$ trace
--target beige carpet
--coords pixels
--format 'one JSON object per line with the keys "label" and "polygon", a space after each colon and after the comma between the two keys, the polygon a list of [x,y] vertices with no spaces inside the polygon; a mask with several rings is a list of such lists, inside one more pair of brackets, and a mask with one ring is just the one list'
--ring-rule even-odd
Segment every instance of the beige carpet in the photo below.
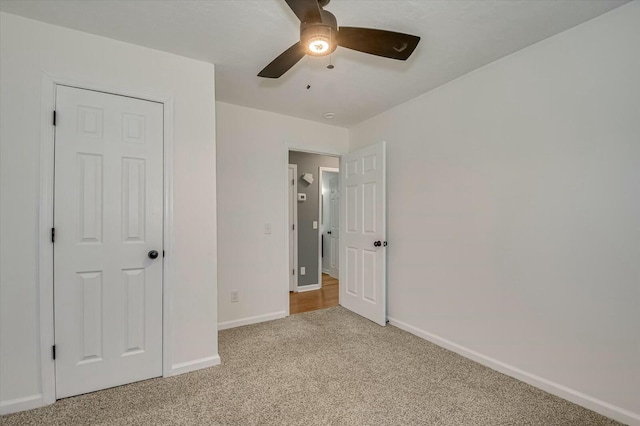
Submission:
{"label": "beige carpet", "polygon": [[52,406],[0,418],[2,425],[90,425],[150,425],[171,424],[194,425],[548,425],[609,425],[618,423],[475,363],[391,326],[381,327],[338,307],[293,316],[280,320],[220,332],[221,366],[167,379],[156,379],[58,401]]}

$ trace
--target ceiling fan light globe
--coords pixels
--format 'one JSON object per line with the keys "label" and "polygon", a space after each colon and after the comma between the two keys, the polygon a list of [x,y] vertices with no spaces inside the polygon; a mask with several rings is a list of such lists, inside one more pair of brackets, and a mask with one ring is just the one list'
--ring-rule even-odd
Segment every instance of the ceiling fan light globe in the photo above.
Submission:
{"label": "ceiling fan light globe", "polygon": [[337,47],[337,23],[334,16],[328,12],[322,10],[323,22],[319,23],[313,23],[301,22],[300,31],[300,42],[302,47],[308,55],[315,56],[323,56],[328,55],[334,51]]}
{"label": "ceiling fan light globe", "polygon": [[307,47],[311,55],[318,55],[318,56],[326,54],[329,50],[329,43],[322,38],[316,38],[309,41],[308,47]]}

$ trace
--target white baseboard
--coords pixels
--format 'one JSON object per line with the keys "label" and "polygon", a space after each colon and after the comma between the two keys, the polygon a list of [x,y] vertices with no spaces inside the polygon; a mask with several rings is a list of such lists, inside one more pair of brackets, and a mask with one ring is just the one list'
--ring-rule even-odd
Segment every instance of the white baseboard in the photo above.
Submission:
{"label": "white baseboard", "polygon": [[222,362],[219,355],[215,355],[213,356],[207,357],[186,362],[174,364],[171,366],[171,370],[169,376],[174,376],[194,371],[201,369],[218,365]]}
{"label": "white baseboard", "polygon": [[237,320],[229,321],[218,323],[218,330],[223,330],[237,327],[269,321],[278,319],[286,317],[286,311],[280,311],[273,313],[249,317]]}
{"label": "white baseboard", "polygon": [[41,394],[37,394],[29,396],[0,402],[0,415],[3,415],[16,412],[37,408],[44,406],[43,395]]}
{"label": "white baseboard", "polygon": [[499,372],[517,379],[557,396],[613,419],[631,425],[640,426],[640,414],[629,411],[562,385],[535,375],[475,351],[433,334],[420,329],[398,320],[388,317],[390,324],[417,336]]}
{"label": "white baseboard", "polygon": [[[31,396],[4,401],[0,401],[0,415],[3,415],[41,407],[45,405],[42,394],[31,395]],[[172,365],[170,374],[166,377],[178,375],[205,368],[215,366],[220,364],[221,360],[219,355],[212,356]]]}
{"label": "white baseboard", "polygon": [[297,288],[297,292],[303,292],[315,290],[318,290],[322,288],[321,284],[314,284],[312,285],[298,286]]}

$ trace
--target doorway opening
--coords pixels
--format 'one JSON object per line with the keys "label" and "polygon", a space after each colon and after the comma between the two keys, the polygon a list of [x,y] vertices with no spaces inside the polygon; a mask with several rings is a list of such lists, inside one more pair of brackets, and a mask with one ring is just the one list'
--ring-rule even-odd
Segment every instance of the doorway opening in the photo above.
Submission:
{"label": "doorway opening", "polygon": [[340,190],[339,157],[335,156],[290,150],[288,154],[289,220],[289,309],[292,314],[337,306],[339,302],[339,286]]}

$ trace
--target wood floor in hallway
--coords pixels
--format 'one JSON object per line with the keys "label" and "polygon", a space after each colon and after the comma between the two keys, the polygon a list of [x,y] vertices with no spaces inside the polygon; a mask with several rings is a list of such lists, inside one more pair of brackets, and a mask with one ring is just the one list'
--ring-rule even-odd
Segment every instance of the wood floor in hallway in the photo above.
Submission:
{"label": "wood floor in hallway", "polygon": [[339,280],[323,273],[322,276],[322,289],[304,292],[290,292],[290,314],[294,314],[333,307],[338,305],[339,289]]}

